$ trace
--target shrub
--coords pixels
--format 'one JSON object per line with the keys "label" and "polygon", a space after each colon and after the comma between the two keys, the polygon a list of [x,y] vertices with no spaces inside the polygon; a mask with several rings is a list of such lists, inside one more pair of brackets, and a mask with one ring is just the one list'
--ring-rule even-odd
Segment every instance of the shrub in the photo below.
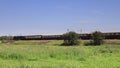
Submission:
{"label": "shrub", "polygon": [[4,43],[13,43],[13,40],[12,42],[13,38],[12,36],[1,36],[0,39],[1,42]]}
{"label": "shrub", "polygon": [[13,40],[13,37],[11,36],[2,36],[1,35],[0,40]]}
{"label": "shrub", "polygon": [[93,41],[91,39],[89,42],[85,42],[84,45],[87,46],[92,46],[93,45]]}
{"label": "shrub", "polygon": [[92,33],[92,44],[95,45],[101,45],[103,42],[104,38],[104,34],[103,33],[99,31],[96,31]]}
{"label": "shrub", "polygon": [[79,43],[78,38],[79,40],[79,35],[75,32],[71,31],[71,32],[66,33],[62,35],[62,36],[64,40],[63,46],[64,45],[78,45]]}

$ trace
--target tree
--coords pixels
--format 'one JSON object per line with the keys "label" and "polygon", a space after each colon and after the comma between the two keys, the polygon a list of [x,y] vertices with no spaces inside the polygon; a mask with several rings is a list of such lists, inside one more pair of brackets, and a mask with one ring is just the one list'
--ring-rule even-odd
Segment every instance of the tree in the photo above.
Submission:
{"label": "tree", "polygon": [[103,42],[104,38],[104,34],[103,33],[99,31],[96,31],[92,33],[92,41],[93,45],[101,45]]}
{"label": "tree", "polygon": [[11,36],[2,36],[1,35],[0,40],[13,40],[13,37]]}
{"label": "tree", "polygon": [[62,44],[67,45],[78,45],[79,43],[78,38],[79,40],[79,35],[75,32],[71,31],[69,32],[62,35],[62,36],[64,40],[64,43]]}

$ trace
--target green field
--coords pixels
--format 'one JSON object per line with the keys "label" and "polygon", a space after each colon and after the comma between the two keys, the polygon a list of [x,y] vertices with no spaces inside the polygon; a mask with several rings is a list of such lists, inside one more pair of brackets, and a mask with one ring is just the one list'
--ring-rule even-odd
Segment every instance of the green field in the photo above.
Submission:
{"label": "green field", "polygon": [[103,45],[99,46],[86,46],[82,44],[78,46],[61,46],[59,45],[63,42],[61,41],[16,41],[12,44],[6,44],[1,43],[0,46],[0,68],[120,68],[120,41],[117,41],[117,44],[112,44],[115,43],[111,41],[107,41],[107,43]]}

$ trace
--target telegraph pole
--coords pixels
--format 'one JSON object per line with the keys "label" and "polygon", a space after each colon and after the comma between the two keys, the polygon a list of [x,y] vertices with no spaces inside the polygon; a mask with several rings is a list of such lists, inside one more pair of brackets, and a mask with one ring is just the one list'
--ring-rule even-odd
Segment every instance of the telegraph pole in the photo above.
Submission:
{"label": "telegraph pole", "polygon": [[69,29],[67,29],[67,32],[69,32]]}
{"label": "telegraph pole", "polygon": [[80,28],[79,33],[82,34],[82,29],[81,30]]}

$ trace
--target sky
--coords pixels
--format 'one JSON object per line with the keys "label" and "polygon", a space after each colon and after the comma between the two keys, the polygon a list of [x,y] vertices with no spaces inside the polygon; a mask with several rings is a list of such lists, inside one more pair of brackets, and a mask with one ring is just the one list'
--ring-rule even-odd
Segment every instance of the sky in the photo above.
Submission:
{"label": "sky", "polygon": [[69,31],[74,31],[78,33],[90,33],[94,31],[109,32],[120,32],[120,0],[0,0],[0,35],[47,35],[62,34],[67,32],[67,29],[69,29]]}

